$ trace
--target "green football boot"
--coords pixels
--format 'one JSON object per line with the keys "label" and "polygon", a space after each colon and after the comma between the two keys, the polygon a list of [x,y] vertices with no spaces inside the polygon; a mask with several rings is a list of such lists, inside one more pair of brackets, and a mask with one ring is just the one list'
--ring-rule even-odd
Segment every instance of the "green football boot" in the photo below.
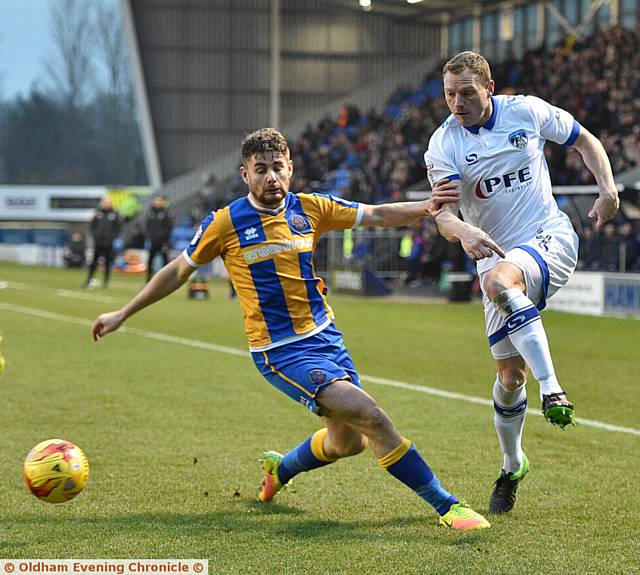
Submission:
{"label": "green football boot", "polygon": [[469,530],[489,528],[490,524],[484,517],[470,508],[463,499],[458,503],[452,505],[448,512],[439,517],[439,525],[447,526],[451,529],[460,530]]}
{"label": "green football boot", "polygon": [[564,392],[560,393],[555,393],[547,395],[543,395],[542,404],[542,412],[545,418],[553,425],[558,425],[562,430],[568,425],[575,425],[575,413],[574,406],[568,401]]}
{"label": "green football boot", "polygon": [[283,455],[275,451],[269,451],[262,454],[264,459],[260,460],[261,466],[264,471],[264,476],[258,492],[258,499],[263,502],[271,502],[275,496],[283,487],[278,477],[278,468],[283,457]]}

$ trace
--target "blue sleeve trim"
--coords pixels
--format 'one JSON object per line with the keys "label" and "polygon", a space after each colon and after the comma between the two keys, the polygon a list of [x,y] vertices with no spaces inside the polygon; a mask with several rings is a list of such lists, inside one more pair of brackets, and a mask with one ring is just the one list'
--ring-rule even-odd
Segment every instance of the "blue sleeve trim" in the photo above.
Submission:
{"label": "blue sleeve trim", "polygon": [[458,174],[451,174],[453,175],[449,175],[444,178],[450,180],[448,181],[461,180],[461,176]]}
{"label": "blue sleeve trim", "polygon": [[581,127],[579,123],[574,119],[572,128],[571,133],[569,137],[563,146],[568,147],[573,146],[578,137],[580,133]]}

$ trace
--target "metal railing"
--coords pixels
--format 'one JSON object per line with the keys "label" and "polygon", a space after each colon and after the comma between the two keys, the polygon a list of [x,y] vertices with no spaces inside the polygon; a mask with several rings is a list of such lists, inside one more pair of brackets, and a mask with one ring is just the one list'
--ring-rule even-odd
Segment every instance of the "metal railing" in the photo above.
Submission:
{"label": "metal railing", "polygon": [[321,275],[330,274],[334,266],[355,263],[365,265],[375,272],[380,278],[392,280],[401,277],[406,273],[407,267],[406,258],[400,257],[400,247],[401,241],[406,232],[399,229],[356,230],[349,234],[342,231],[333,231],[326,234],[318,242],[314,259],[316,272]]}

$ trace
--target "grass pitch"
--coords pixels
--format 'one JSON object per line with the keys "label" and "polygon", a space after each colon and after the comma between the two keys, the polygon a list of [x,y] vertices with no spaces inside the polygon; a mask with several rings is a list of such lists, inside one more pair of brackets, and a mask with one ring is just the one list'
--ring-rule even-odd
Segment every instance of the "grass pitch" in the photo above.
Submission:
{"label": "grass pitch", "polygon": [[[142,286],[139,278],[115,278],[109,290],[82,291],[83,272],[0,265],[0,323],[7,366],[0,378],[2,409],[0,558],[209,558],[210,573],[401,574],[630,574],[640,572],[638,488],[640,437],[631,433],[580,425],[562,433],[535,415],[527,418],[523,445],[531,462],[531,472],[521,486],[516,507],[508,516],[490,517],[493,529],[467,534],[440,529],[432,509],[378,467],[371,452],[301,476],[269,507],[255,502],[260,473],[256,461],[264,449],[288,450],[319,427],[317,419],[263,381],[247,355],[215,351],[139,332],[111,334],[98,344],[91,343],[88,325],[98,313],[123,305]],[[479,305],[419,304],[332,296],[331,301],[346,342],[361,374],[489,399],[494,376]],[[544,318],[558,373],[580,417],[638,430],[640,426],[640,324],[637,320],[594,318],[545,311]],[[489,406],[366,381],[365,386],[392,417],[402,434],[412,439],[450,491],[467,499],[479,512],[487,512],[489,492],[502,464]],[[228,301],[226,284],[213,284],[211,301],[188,301],[184,290],[129,319],[128,327],[245,351],[239,303]],[[88,488],[74,500],[60,505],[43,504],[28,493],[21,480],[22,459],[35,443],[54,436],[74,441],[87,453],[91,467]],[[529,382],[530,410],[539,410],[537,383]]]}

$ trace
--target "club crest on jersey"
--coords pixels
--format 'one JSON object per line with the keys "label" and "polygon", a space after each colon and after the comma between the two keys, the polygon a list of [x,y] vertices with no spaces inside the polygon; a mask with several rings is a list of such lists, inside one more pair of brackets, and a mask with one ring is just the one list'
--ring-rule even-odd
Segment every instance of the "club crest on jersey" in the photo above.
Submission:
{"label": "club crest on jersey", "polygon": [[309,372],[309,379],[311,383],[318,385],[325,383],[327,379],[327,373],[322,370],[318,369],[314,369]]}
{"label": "club crest on jersey", "polygon": [[289,219],[290,226],[294,231],[301,232],[308,230],[309,226],[309,222],[304,216],[297,214],[293,214]]}
{"label": "club crest on jersey", "polygon": [[528,137],[524,128],[513,132],[509,136],[509,140],[512,145],[517,148],[523,150],[527,148],[528,144]]}
{"label": "club crest on jersey", "polygon": [[245,237],[246,242],[247,241],[258,238],[258,232],[256,228],[254,227],[250,227],[244,230]]}

